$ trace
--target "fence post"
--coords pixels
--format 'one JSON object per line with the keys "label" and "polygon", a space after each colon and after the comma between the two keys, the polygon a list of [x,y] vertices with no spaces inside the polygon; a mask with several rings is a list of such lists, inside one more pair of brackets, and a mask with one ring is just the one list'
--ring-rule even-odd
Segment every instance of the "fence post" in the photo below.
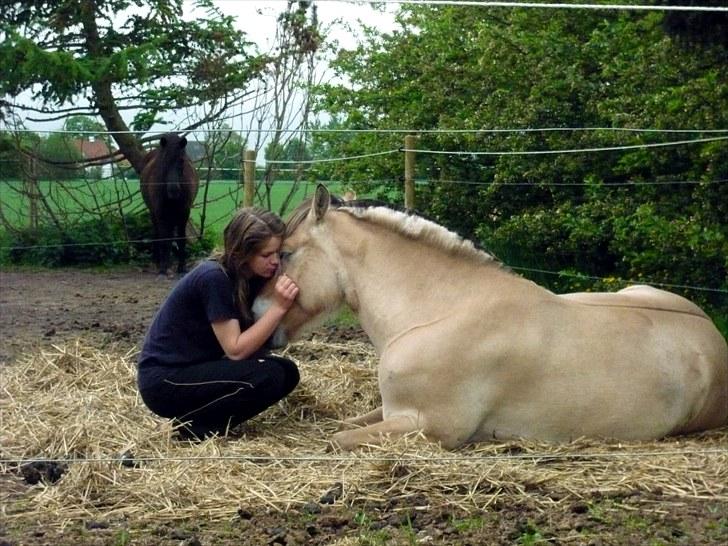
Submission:
{"label": "fence post", "polygon": [[37,160],[35,156],[30,156],[26,158],[27,163],[24,174],[24,191],[29,201],[29,229],[37,229],[39,224],[38,213],[39,190],[38,183],[38,177]]}
{"label": "fence post", "polygon": [[245,207],[249,207],[253,206],[255,191],[255,179],[256,157],[256,150],[245,150],[244,155],[244,200],[243,204]]}
{"label": "fence post", "polygon": [[410,210],[415,209],[415,188],[414,184],[415,172],[415,152],[413,151],[415,147],[416,137],[415,135],[406,135],[404,139],[405,159],[404,195],[405,201],[405,209]]}

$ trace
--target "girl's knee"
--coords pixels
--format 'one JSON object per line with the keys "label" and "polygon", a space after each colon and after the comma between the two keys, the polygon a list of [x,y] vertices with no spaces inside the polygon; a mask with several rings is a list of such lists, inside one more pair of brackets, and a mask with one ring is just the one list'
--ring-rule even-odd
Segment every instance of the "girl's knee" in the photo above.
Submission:
{"label": "girl's knee", "polygon": [[268,356],[270,365],[277,366],[281,374],[281,382],[284,393],[283,396],[288,394],[296,387],[300,380],[299,370],[294,362],[286,358],[274,356]]}

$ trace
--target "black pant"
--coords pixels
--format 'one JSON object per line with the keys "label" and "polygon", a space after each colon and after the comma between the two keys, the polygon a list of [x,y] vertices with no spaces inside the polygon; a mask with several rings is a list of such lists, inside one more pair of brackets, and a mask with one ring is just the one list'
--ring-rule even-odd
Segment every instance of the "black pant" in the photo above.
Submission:
{"label": "black pant", "polygon": [[227,359],[176,368],[159,366],[142,368],[139,372],[140,393],[145,404],[157,415],[173,419],[186,425],[179,430],[183,436],[200,438],[217,433],[221,434],[263,411],[289,394],[299,382],[299,373],[295,364],[289,360],[278,356],[266,355],[241,361],[232,361]]}

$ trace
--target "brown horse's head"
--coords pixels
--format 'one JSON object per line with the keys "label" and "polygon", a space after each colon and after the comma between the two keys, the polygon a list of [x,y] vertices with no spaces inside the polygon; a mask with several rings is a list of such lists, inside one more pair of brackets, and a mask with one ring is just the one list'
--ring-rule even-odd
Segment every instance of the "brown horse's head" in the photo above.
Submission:
{"label": "brown horse's head", "polygon": [[187,143],[187,139],[175,133],[166,133],[160,139],[160,145],[159,152],[156,158],[157,181],[164,186],[166,197],[171,200],[179,200],[183,195],[181,184],[183,179],[183,173],[186,156],[185,150]]}

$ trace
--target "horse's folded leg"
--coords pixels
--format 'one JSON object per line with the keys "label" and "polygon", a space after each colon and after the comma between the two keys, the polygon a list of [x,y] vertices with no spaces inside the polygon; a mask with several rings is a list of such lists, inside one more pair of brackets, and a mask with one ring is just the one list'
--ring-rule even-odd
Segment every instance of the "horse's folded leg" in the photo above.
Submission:
{"label": "horse's folded leg", "polygon": [[383,420],[383,411],[381,406],[374,410],[362,415],[350,418],[344,420],[343,426],[348,428],[365,426],[380,422]]}
{"label": "horse's folded leg", "polygon": [[371,444],[378,445],[382,443],[385,438],[395,439],[416,431],[421,430],[415,419],[409,416],[397,416],[362,428],[337,432],[332,437],[332,442],[335,446],[345,450],[351,450],[363,444]]}

